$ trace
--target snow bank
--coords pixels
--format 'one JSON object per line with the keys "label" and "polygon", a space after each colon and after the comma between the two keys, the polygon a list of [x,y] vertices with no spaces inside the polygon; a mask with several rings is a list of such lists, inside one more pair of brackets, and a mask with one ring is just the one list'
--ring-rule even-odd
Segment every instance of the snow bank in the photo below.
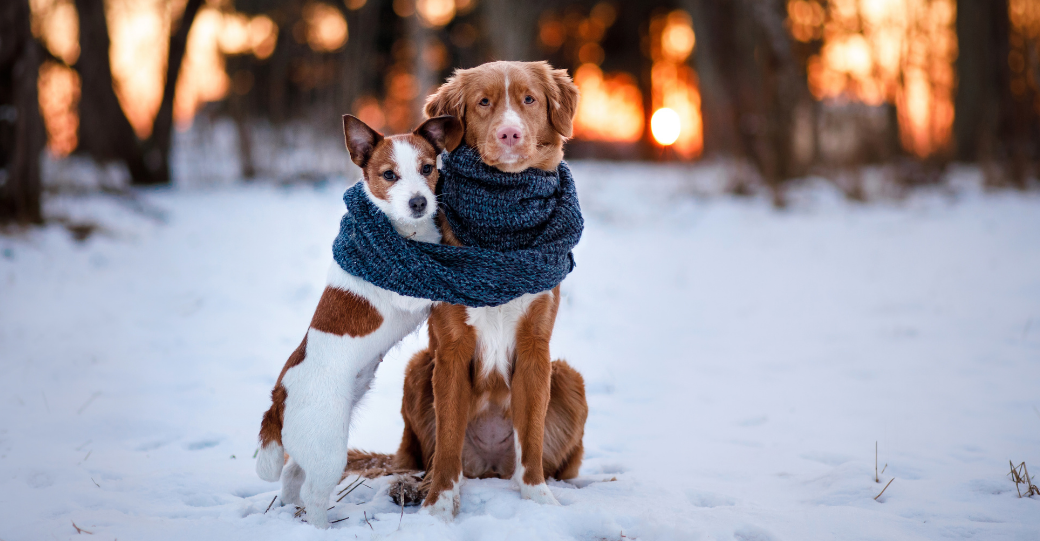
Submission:
{"label": "snow bank", "polygon": [[[1040,468],[1040,198],[964,190],[943,194],[922,193],[900,202],[856,207],[827,186],[809,186],[792,196],[793,208],[777,212],[761,199],[706,198],[699,187],[719,181],[625,164],[576,164],[575,171],[588,224],[573,275],[567,280],[552,349],[585,374],[591,411],[585,433],[586,457],[578,484],[552,483],[560,508],[524,502],[506,480],[466,481],[460,515],[450,526],[392,505],[384,481],[371,481],[335,505],[332,531],[317,532],[277,503],[265,513],[278,485],[259,480],[252,471],[256,434],[275,376],[304,331],[320,293],[342,205],[343,178],[314,187],[230,186],[145,192],[137,206],[102,197],[50,200],[48,211],[101,221],[101,232],[79,244],[57,225],[18,237],[0,237],[0,540],[73,539],[76,525],[99,539],[608,539],[802,540],[815,539],[1038,539],[1040,500],[1019,498],[1006,475],[1009,459]],[[410,337],[386,359],[352,435],[355,447],[394,451],[402,426],[399,411],[404,362],[426,340],[423,333]],[[874,442],[886,471],[874,482]]]}

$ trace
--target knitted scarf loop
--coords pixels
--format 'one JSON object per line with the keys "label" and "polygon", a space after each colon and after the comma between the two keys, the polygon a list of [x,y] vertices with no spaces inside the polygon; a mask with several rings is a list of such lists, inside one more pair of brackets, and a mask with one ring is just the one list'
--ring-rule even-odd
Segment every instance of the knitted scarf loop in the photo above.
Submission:
{"label": "knitted scarf loop", "polygon": [[404,238],[395,230],[389,219],[368,198],[360,181],[344,194],[347,212],[342,219],[340,232],[333,244],[334,259],[344,271],[383,288],[403,295],[474,307],[501,305],[524,294],[542,292],[556,287],[575,266],[572,250],[580,238],[583,224],[573,178],[565,162],[554,171],[530,169],[517,173],[505,173],[486,165],[473,148],[462,145],[453,152],[442,154],[438,200],[453,232],[464,247],[419,242]]}

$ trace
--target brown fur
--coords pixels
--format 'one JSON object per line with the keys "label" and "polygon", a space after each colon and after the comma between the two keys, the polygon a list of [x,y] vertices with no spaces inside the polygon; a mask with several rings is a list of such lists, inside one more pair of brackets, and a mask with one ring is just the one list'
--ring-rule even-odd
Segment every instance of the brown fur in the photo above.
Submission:
{"label": "brown fur", "polygon": [[281,433],[284,415],[284,406],[287,396],[287,392],[281,382],[287,370],[303,362],[306,354],[307,339],[306,334],[301,343],[288,359],[279,375],[271,394],[272,400],[272,405],[262,418],[260,434],[260,443],[262,447],[273,441],[281,445]]}
{"label": "brown fur", "polygon": [[[460,472],[469,477],[511,477],[515,466],[512,437],[505,447],[478,440],[474,427],[506,420],[521,442],[525,484],[541,484],[548,476],[566,480],[577,475],[583,454],[582,437],[588,410],[581,375],[562,360],[550,361],[549,344],[559,304],[559,287],[533,301],[518,323],[512,373],[508,384],[497,371],[485,376],[479,368],[476,347],[477,329],[467,324],[466,307],[446,304],[434,304],[429,321],[430,346],[413,357],[406,371],[402,409],[405,429],[392,466],[383,473],[427,470],[423,485],[430,490],[424,502],[431,505],[442,491],[450,489]],[[464,120],[466,143],[477,149],[486,163],[509,172],[534,167],[552,170],[562,161],[564,140],[571,135],[573,117],[577,106],[577,90],[564,70],[554,70],[545,62],[495,62],[467,70],[459,70],[427,102],[426,115],[452,114]],[[495,133],[505,113],[506,76],[509,80],[509,97],[523,124],[523,159],[513,164],[500,164]],[[444,219],[440,222],[445,244],[459,244]],[[488,460],[487,447],[508,449]],[[526,95],[533,96],[535,103],[519,107]],[[488,97],[490,105],[478,103]]]}
{"label": "brown fur", "polygon": [[328,286],[324,291],[312,319],[310,326],[316,330],[340,336],[348,335],[354,337],[362,337],[376,331],[381,325],[383,321],[382,315],[365,299],[351,292]]}
{"label": "brown fur", "polygon": [[[547,62],[492,62],[474,68],[459,70],[426,101],[425,110],[426,116],[452,115],[462,120],[465,130],[464,142],[479,151],[484,162],[507,172],[516,172],[532,167],[548,170],[555,168],[563,158],[563,142],[572,135],[572,124],[578,101],[578,89],[564,70],[553,70]],[[515,163],[505,164],[500,161],[501,152],[495,140],[495,131],[502,122],[506,107],[506,77],[509,81],[508,92],[512,109],[520,116],[525,132],[521,148],[524,158]],[[535,98],[533,104],[523,104],[524,96]],[[484,97],[490,101],[488,105],[479,104]]]}

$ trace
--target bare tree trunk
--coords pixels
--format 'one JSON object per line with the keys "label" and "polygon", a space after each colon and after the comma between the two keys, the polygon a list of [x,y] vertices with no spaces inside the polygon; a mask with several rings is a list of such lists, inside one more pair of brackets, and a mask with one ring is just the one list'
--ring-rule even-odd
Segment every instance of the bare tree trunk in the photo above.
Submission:
{"label": "bare tree trunk", "polygon": [[133,183],[140,185],[164,184],[170,182],[168,159],[172,134],[173,103],[177,79],[185,51],[188,32],[203,0],[188,0],[179,26],[171,34],[166,79],[162,101],[149,138],[143,142],[138,139],[120,105],[114,90],[110,62],[110,42],[104,0],[75,0],[80,22],[80,56],[75,66],[81,77],[81,88],[79,134],[79,149],[89,154],[99,162],[122,160],[127,164]]}
{"label": "bare tree trunk", "polygon": [[1037,131],[1040,116],[1033,106],[1029,91],[1014,96],[1011,89],[1012,75],[1009,64],[1011,30],[1007,0],[958,0],[956,26],[959,53],[956,63],[958,82],[955,99],[954,135],[956,159],[964,161],[980,161],[985,166],[1002,165],[1007,178],[993,181],[1009,183],[1017,187],[1024,187],[1030,155],[1040,143]]}
{"label": "bare tree trunk", "polygon": [[337,102],[341,113],[352,113],[355,101],[367,93],[373,93],[377,75],[375,60],[377,56],[376,43],[380,20],[381,0],[367,0],[363,6],[356,10],[345,9],[344,14],[348,24],[348,41],[340,55],[339,62],[341,73]]}
{"label": "bare tree trunk", "polygon": [[37,79],[40,65],[41,49],[32,36],[30,28],[30,9],[27,0],[9,0],[0,7],[0,100],[0,222],[42,223],[41,198],[40,157],[46,138],[37,95]]}
{"label": "bare tree trunk", "polygon": [[786,10],[783,0],[689,0],[697,37],[697,49],[693,58],[700,78],[706,153],[744,156],[752,162],[773,192],[776,204],[782,204],[780,189],[783,182],[803,172],[803,165],[794,159],[792,142],[797,107],[810,99],[803,68],[793,54],[791,38],[784,25]]}
{"label": "bare tree trunk", "polygon": [[169,43],[167,69],[162,100],[153,124],[152,132],[145,144],[145,162],[153,173],[149,180],[148,184],[165,184],[170,182],[169,157],[173,125],[173,110],[176,87],[186,48],[189,31],[202,4],[203,0],[188,0],[178,24],[172,29]]}
{"label": "bare tree trunk", "polygon": [[75,0],[80,22],[80,55],[75,67],[81,78],[81,94],[79,110],[79,150],[86,152],[99,162],[122,160],[127,164],[134,183],[152,183],[156,172],[145,164],[139,142],[121,107],[114,91],[109,57],[110,41],[103,0]]}
{"label": "bare tree trunk", "polygon": [[538,34],[538,19],[543,9],[543,2],[539,0],[485,0],[482,4],[486,37],[492,57],[497,60],[527,61],[536,59],[538,55],[535,46]]}

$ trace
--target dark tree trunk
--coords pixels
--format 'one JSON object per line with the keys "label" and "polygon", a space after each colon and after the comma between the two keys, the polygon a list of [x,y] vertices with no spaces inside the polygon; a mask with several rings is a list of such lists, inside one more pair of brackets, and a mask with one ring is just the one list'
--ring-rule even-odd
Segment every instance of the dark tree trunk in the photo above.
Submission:
{"label": "dark tree trunk", "polygon": [[139,142],[120,105],[114,90],[109,58],[110,42],[103,0],[75,0],[80,23],[80,55],[75,67],[81,78],[81,92],[79,114],[78,148],[100,162],[123,160],[127,165],[134,183],[153,183],[154,170],[146,166]]}
{"label": "dark tree trunk", "polygon": [[104,0],[75,0],[80,22],[80,56],[75,66],[81,78],[81,94],[79,112],[79,149],[100,162],[120,160],[126,163],[134,185],[166,184],[170,182],[168,159],[171,141],[173,105],[177,79],[185,50],[188,32],[201,5],[202,0],[188,0],[179,26],[171,34],[164,92],[159,111],[153,125],[152,135],[144,143],[138,139],[120,105],[114,90],[109,55],[110,43]]}
{"label": "dark tree trunk", "polygon": [[30,10],[28,1],[9,0],[0,5],[0,91],[0,222],[42,223],[41,200],[40,157],[46,138],[37,95],[37,79],[40,65],[41,49],[32,36],[30,28]]}
{"label": "dark tree trunk", "polygon": [[542,0],[484,0],[481,6],[483,17],[485,37],[490,50],[491,56],[494,60],[529,61],[537,59],[536,41],[538,37],[538,19],[546,5]]}
{"label": "dark tree trunk", "polygon": [[1017,96],[1011,92],[1012,74],[1008,64],[1011,51],[1011,32],[1007,0],[958,0],[956,27],[959,53],[956,63],[958,83],[955,99],[954,136],[956,159],[963,161],[978,161],[986,165],[1001,165],[1007,178],[999,180],[1024,188],[1028,160],[1040,142],[1037,136],[1037,125],[1040,121],[1029,91]]}
{"label": "dark tree trunk", "polygon": [[[343,50],[339,54],[339,62],[341,69],[341,76],[337,90],[338,94],[337,103],[341,113],[353,113],[354,101],[366,94],[374,94],[377,51],[377,42],[380,20],[381,0],[367,0],[363,6],[356,10],[345,10],[344,14],[348,24],[348,40]],[[341,1],[340,8],[344,7]]]}
{"label": "dark tree trunk", "polygon": [[170,182],[169,159],[173,126],[173,110],[176,87],[187,44],[188,33],[203,2],[202,0],[188,0],[180,21],[171,32],[168,51],[168,61],[162,101],[154,121],[151,135],[145,143],[145,162],[153,173],[148,182],[138,183],[165,184]]}
{"label": "dark tree trunk", "polygon": [[803,67],[793,54],[791,38],[784,25],[786,14],[785,3],[780,0],[689,0],[697,37],[697,48],[693,57],[700,82],[706,154],[742,156],[750,160],[773,191],[777,202],[781,202],[779,188],[784,181],[804,172],[803,164],[794,159],[792,144],[796,109],[810,100]]}

